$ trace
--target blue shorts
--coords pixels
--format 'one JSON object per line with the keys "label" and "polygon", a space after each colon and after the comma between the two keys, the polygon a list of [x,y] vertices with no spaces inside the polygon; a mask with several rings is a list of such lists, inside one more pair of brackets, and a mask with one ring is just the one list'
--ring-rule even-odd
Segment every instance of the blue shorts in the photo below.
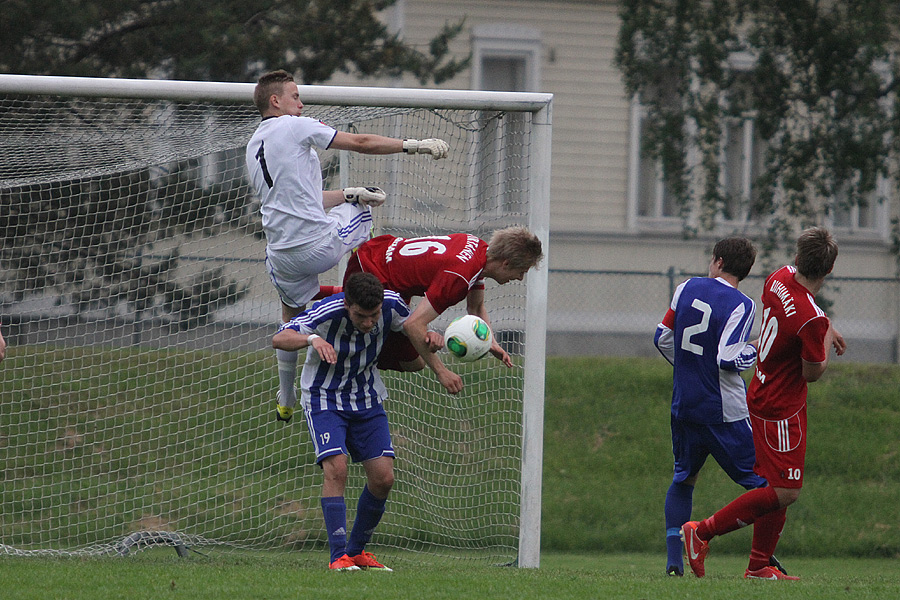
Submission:
{"label": "blue shorts", "polygon": [[672,416],[671,421],[673,452],[675,461],[673,482],[680,483],[689,477],[698,474],[710,454],[731,479],[748,490],[767,486],[767,480],[754,473],[755,455],[752,431],[749,418],[729,423],[700,424],[678,419]]}
{"label": "blue shorts", "polygon": [[317,463],[330,456],[341,454],[349,455],[354,462],[361,462],[383,456],[395,457],[387,416],[381,403],[371,408],[357,411],[317,410],[306,410],[307,425],[314,445]]}

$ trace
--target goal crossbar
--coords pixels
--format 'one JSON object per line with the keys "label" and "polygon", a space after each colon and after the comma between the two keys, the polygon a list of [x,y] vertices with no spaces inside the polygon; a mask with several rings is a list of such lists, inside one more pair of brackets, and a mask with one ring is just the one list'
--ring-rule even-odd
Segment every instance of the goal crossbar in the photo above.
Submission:
{"label": "goal crossbar", "polygon": [[[119,98],[145,98],[174,100],[237,101],[252,102],[254,83],[212,82],[176,80],[154,80],[0,74],[0,93],[21,94],[68,94],[73,96]],[[547,109],[552,102],[553,94],[542,93],[396,88],[381,88],[354,86],[298,85],[304,104],[315,104],[341,106],[367,106],[510,111],[538,113]]]}

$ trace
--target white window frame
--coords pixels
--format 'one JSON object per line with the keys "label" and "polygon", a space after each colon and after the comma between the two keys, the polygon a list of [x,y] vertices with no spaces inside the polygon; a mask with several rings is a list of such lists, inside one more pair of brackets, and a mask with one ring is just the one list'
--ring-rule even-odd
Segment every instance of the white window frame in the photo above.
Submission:
{"label": "white window frame", "polygon": [[[656,180],[652,185],[655,193],[649,215],[639,215],[642,167],[641,147],[642,143],[642,123],[647,111],[636,96],[631,100],[630,115],[630,136],[628,165],[627,212],[627,226],[629,231],[673,230],[682,227],[681,218],[677,215],[665,215],[665,183],[662,177],[662,170],[657,163]],[[751,202],[753,198],[753,175],[757,171],[755,162],[762,157],[756,142],[756,124],[755,115],[741,116],[743,140],[740,149],[741,155],[739,159],[740,181],[737,186],[728,184],[728,127],[723,133],[720,150],[720,184],[725,191],[737,189],[744,204],[733,219],[718,218],[718,224],[724,228],[746,227],[749,223]],[[878,202],[879,198],[890,199],[890,182],[880,176],[876,189],[871,195],[872,226],[860,226],[860,206],[852,206],[849,210],[849,225],[835,225],[834,213],[828,215],[825,224],[837,232],[850,233],[862,237],[890,239],[890,207],[888,201]],[[754,64],[755,58],[747,53],[736,53],[728,59],[734,69],[748,69]]]}
{"label": "white window frame", "polygon": [[753,191],[754,176],[758,171],[757,161],[761,158],[756,136],[756,121],[753,115],[747,115],[739,118],[731,119],[730,124],[739,126],[741,130],[740,156],[738,157],[739,181],[736,185],[731,185],[728,179],[730,174],[728,151],[731,132],[731,128],[727,126],[723,132],[720,149],[720,185],[726,193],[736,190],[741,202],[736,218],[728,219],[722,216],[718,217],[722,223],[742,225],[747,224],[753,199]]}
{"label": "white window frame", "polygon": [[890,181],[879,174],[876,184],[876,188],[867,196],[870,206],[872,226],[860,226],[860,206],[855,204],[848,208],[848,224],[836,224],[834,211],[830,212],[826,218],[825,225],[836,233],[851,234],[857,237],[875,237],[885,240],[889,240],[891,235],[890,226]]}
{"label": "white window frame", "polygon": [[512,24],[481,24],[473,27],[471,35],[472,62],[471,81],[472,89],[479,90],[485,89],[483,79],[483,61],[487,58],[510,58],[523,60],[525,65],[525,81],[523,90],[507,90],[513,91],[538,92],[541,80],[541,32],[535,28]]}
{"label": "white window frame", "polygon": [[[483,80],[485,75],[484,60],[494,58],[521,60],[524,65],[524,73],[523,89],[499,91],[513,91],[522,92],[537,91],[540,86],[541,68],[541,32],[536,28],[513,24],[500,23],[475,25],[471,32],[472,65],[471,72],[471,81],[472,89],[483,90],[488,88]],[[481,189],[491,181],[504,183],[505,179],[499,175],[512,164],[513,159],[501,147],[501,159],[488,170],[481,167],[477,160],[472,163],[470,178],[473,183],[468,200],[469,209],[482,215],[488,211],[500,216],[519,204],[520,199],[511,197],[509,190],[503,189],[493,195],[493,205],[484,206],[485,195]],[[508,128],[503,120],[497,122],[497,139],[504,139]]]}
{"label": "white window frame", "polygon": [[650,215],[640,215],[639,210],[641,186],[641,174],[642,158],[641,154],[642,140],[642,122],[648,110],[641,103],[636,95],[631,100],[630,113],[630,132],[627,197],[628,205],[628,230],[635,231],[642,229],[677,229],[681,227],[681,218],[677,215],[668,215],[664,214],[666,195],[666,188],[661,166],[656,160],[656,179],[651,185],[654,191]]}

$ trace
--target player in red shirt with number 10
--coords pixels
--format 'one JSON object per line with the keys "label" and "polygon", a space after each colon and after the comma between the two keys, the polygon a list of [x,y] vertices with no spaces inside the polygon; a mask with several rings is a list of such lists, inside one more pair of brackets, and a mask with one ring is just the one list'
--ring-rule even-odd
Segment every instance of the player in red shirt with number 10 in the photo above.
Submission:
{"label": "player in red shirt with number 10", "polygon": [[786,508],[798,499],[802,487],[806,448],[806,411],[807,383],[818,380],[827,369],[831,347],[839,357],[847,350],[845,340],[833,327],[830,320],[816,304],[814,297],[831,271],[838,253],[837,243],[826,229],[817,227],[803,231],[798,239],[795,266],[782,267],[767,278],[762,293],[763,318],[759,338],[755,343],[758,349],[758,362],[747,397],[756,454],[755,473],[767,479],[769,486],[748,491],[705,520],[685,523],[682,530],[688,561],[695,575],[702,577],[705,573],[704,561],[710,539],[753,523],[754,529],[749,564],[744,577],[762,579],[800,579],[786,575],[768,565],[786,521]]}

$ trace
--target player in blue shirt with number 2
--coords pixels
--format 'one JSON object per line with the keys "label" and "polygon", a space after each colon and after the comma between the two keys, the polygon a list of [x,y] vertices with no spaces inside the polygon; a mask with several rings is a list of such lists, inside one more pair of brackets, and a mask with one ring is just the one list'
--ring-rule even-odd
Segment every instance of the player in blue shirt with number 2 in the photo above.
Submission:
{"label": "player in blue shirt with number 2", "polygon": [[767,486],[766,480],[754,473],[755,453],[746,399],[746,386],[739,373],[753,366],[757,357],[757,342],[748,341],[754,321],[755,307],[753,300],[738,290],[739,283],[747,276],[755,261],[756,249],[750,240],[742,237],[729,237],[715,243],[707,277],[693,277],[677,287],[668,310],[656,331],[654,343],[663,355],[674,366],[671,425],[674,460],[674,477],[666,496],[665,513],[667,556],[666,574],[670,576],[682,576],[684,572],[680,531],[683,524],[691,519],[693,491],[700,471],[710,454],[731,478],[747,490]]}

